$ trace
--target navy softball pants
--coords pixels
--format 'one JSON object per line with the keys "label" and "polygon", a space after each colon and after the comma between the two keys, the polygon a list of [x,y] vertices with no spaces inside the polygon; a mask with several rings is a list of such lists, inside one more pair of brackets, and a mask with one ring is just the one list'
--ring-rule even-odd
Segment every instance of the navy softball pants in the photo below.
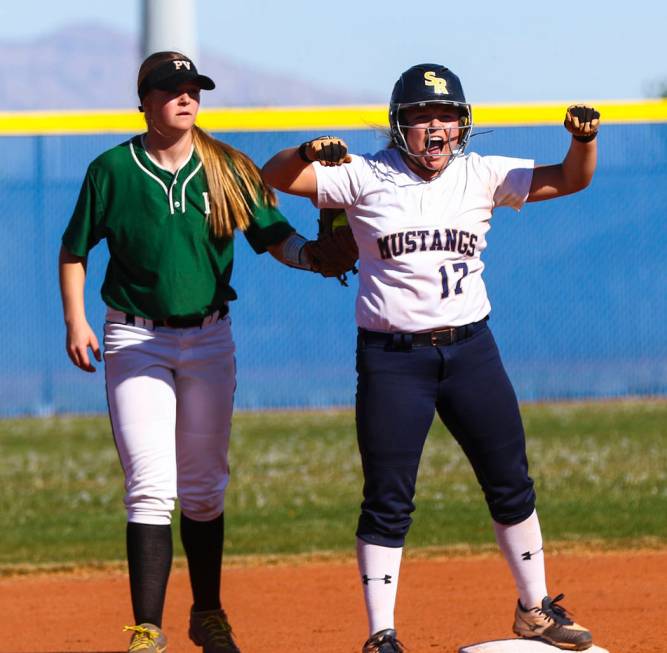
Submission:
{"label": "navy softball pants", "polygon": [[358,440],[364,475],[363,499],[357,532],[359,538],[369,543],[392,547],[402,547],[412,519],[417,472],[426,437],[436,412],[463,449],[475,472],[494,520],[503,524],[513,524],[525,520],[534,511],[535,497],[533,482],[528,473],[524,432],[516,396],[502,363],[495,341],[486,321],[468,325],[465,338],[452,344],[416,346],[405,340],[360,331],[357,348],[357,374],[356,416]]}

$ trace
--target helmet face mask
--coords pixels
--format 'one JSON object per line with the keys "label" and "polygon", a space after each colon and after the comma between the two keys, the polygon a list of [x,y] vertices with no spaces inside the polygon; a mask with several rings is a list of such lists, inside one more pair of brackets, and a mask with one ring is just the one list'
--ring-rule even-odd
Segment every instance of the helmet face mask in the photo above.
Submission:
{"label": "helmet face mask", "polygon": [[[472,125],[472,108],[466,101],[459,78],[450,70],[438,64],[419,64],[404,72],[394,86],[389,107],[389,120],[392,141],[397,148],[418,162],[424,168],[421,158],[439,156],[452,158],[463,154],[469,139]],[[459,115],[459,135],[456,147],[451,147],[451,138],[449,148],[438,155],[411,151],[407,142],[407,130],[415,127],[405,123],[403,116],[404,110],[411,107],[426,107],[432,105],[439,105],[454,108]],[[430,143],[431,130],[422,126],[417,128],[427,130],[427,150]]]}

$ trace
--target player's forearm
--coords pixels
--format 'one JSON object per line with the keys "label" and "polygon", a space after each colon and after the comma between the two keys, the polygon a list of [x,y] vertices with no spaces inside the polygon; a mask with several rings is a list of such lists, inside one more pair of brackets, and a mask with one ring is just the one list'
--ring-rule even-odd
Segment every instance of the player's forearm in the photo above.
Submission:
{"label": "player's forearm", "polygon": [[316,162],[325,166],[339,166],[351,162],[352,158],[348,153],[347,144],[341,139],[335,136],[321,136],[305,142],[297,148],[284,149],[267,162],[262,170],[262,177],[267,184],[284,192],[306,197],[316,203],[317,195],[317,175],[312,164]]}
{"label": "player's forearm", "polygon": [[566,187],[570,193],[581,190],[589,185],[592,179],[596,168],[597,160],[597,139],[587,142],[581,142],[572,137],[570,148],[562,164],[562,170]]}
{"label": "player's forearm", "polygon": [[568,106],[564,122],[564,127],[572,136],[569,150],[561,166],[561,186],[563,195],[579,191],[588,186],[592,179],[597,160],[597,135],[600,119],[600,113],[593,107],[582,104]]}
{"label": "player's forearm", "polygon": [[71,325],[86,319],[85,315],[84,292],[86,273],[86,259],[71,254],[63,247],[60,252],[59,261],[59,274],[64,320],[67,325]]}
{"label": "player's forearm", "polygon": [[587,187],[591,181],[597,164],[597,136],[600,118],[600,113],[592,107],[584,105],[572,105],[567,109],[564,125],[567,131],[572,135],[570,147],[562,163],[548,166],[536,166],[527,200],[531,202],[547,200],[577,192]]}
{"label": "player's forearm", "polygon": [[316,179],[310,163],[300,158],[298,148],[289,148],[279,152],[264,165],[261,172],[263,180],[269,185],[281,191],[293,194],[308,196],[316,192]]}

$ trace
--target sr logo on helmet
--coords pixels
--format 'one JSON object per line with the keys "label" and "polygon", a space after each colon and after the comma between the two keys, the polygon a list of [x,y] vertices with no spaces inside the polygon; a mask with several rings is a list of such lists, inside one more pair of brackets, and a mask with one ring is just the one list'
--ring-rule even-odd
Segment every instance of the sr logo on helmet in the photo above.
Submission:
{"label": "sr logo on helmet", "polygon": [[435,71],[426,71],[424,74],[424,82],[426,86],[433,86],[436,94],[448,94],[447,83],[446,79],[439,77],[437,77]]}

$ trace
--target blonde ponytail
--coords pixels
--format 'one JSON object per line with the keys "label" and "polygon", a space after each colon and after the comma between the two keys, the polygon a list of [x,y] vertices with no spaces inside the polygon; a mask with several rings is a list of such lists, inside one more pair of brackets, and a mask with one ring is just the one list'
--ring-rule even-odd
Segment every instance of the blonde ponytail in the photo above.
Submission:
{"label": "blonde ponytail", "polygon": [[207,181],[211,209],[209,220],[214,237],[231,237],[235,228],[245,231],[250,224],[255,203],[261,203],[274,207],[277,203],[274,192],[263,183],[257,166],[243,153],[211,136],[199,127],[193,126],[194,147],[202,162]]}

